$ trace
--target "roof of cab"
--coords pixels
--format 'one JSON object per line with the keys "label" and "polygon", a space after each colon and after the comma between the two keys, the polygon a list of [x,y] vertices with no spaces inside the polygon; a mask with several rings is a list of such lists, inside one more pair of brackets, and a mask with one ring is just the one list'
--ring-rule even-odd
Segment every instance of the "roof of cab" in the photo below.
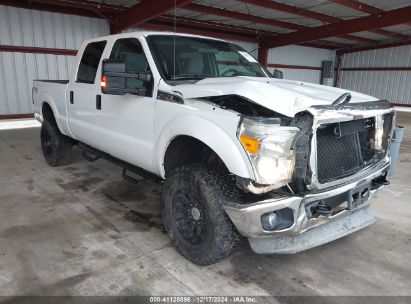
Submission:
{"label": "roof of cab", "polygon": [[151,35],[168,35],[173,36],[171,35],[182,36],[191,37],[202,38],[221,41],[225,41],[225,40],[207,36],[197,35],[182,33],[177,33],[165,31],[132,31],[134,32],[129,32],[111,35],[99,37],[97,38],[87,40],[87,42],[105,40],[122,38],[122,37],[139,36],[143,37],[147,37]]}

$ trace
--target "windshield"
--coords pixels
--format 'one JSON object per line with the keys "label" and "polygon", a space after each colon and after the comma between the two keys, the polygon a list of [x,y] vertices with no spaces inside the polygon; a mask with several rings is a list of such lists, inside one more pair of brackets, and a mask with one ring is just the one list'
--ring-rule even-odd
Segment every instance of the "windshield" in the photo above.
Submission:
{"label": "windshield", "polygon": [[[230,77],[239,76],[268,77],[268,73],[251,55],[241,48],[233,44],[221,41],[194,37],[166,35],[152,35],[147,38],[152,53],[162,76],[167,81],[176,81],[199,80],[211,77]],[[174,54],[174,42],[175,44],[175,57]]]}

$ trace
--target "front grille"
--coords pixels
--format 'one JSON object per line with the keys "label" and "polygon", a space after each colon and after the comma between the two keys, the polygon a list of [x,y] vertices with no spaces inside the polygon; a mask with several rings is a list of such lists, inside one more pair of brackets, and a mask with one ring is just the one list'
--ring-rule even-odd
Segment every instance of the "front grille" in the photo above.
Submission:
{"label": "front grille", "polygon": [[317,131],[317,166],[318,182],[325,183],[347,177],[356,173],[367,166],[377,163],[385,156],[388,145],[389,136],[392,123],[392,114],[384,116],[384,128],[383,145],[384,149],[380,151],[373,149],[373,143],[375,128],[375,118],[370,118],[349,122],[329,124],[321,126]]}
{"label": "front grille", "polygon": [[360,169],[360,162],[357,144],[357,137],[353,134],[341,137],[336,137],[333,131],[334,127],[332,125],[317,132],[317,140],[318,178],[319,182],[323,183],[336,178],[342,178],[351,175]]}

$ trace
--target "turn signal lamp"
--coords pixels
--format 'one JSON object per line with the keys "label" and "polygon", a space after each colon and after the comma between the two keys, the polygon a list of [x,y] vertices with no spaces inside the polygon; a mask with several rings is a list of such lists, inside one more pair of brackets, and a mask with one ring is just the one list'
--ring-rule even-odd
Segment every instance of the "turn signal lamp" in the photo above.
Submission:
{"label": "turn signal lamp", "polygon": [[240,140],[243,146],[249,153],[253,154],[257,154],[257,153],[259,146],[259,140],[255,138],[253,138],[243,134],[240,135]]}

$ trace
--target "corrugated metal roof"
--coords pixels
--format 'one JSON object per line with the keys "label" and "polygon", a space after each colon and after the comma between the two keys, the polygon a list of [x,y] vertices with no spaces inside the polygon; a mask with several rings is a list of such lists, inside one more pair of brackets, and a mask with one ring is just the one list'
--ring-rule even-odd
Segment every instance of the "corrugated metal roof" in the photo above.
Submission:
{"label": "corrugated metal roof", "polygon": [[[192,19],[199,21],[216,22],[236,27],[283,34],[295,31],[289,28],[264,24],[259,23],[259,17],[275,20],[306,27],[315,27],[327,24],[323,19],[328,16],[341,19],[348,20],[370,15],[362,9],[357,9],[338,4],[332,0],[270,0],[274,3],[285,5],[290,9],[296,8],[298,11],[292,13],[286,9],[274,9],[268,8],[263,5],[255,5],[246,0],[193,0],[193,3],[234,12],[250,15],[249,20],[239,20],[222,16],[190,10],[182,7],[176,10],[177,16]],[[387,42],[400,39],[385,32],[366,31],[353,34],[358,38],[343,37],[333,37],[322,40],[325,41],[331,41],[351,45],[359,46],[373,42],[378,43]],[[378,9],[387,11],[411,5],[411,0],[360,0],[365,4],[370,5]],[[93,0],[96,2],[118,6],[123,6],[125,9],[141,2],[141,0]],[[411,26],[404,24],[390,27],[383,29],[395,33],[399,33],[411,37]],[[324,16],[315,16],[305,17],[303,12],[311,11],[322,14]],[[152,1],[153,6],[160,2]],[[73,6],[79,2],[73,1]],[[152,20],[149,22],[158,22],[158,20]]]}
{"label": "corrugated metal roof", "polygon": [[301,16],[284,12],[273,10],[247,3],[242,1],[234,0],[197,0],[193,2],[204,5],[210,5],[215,7],[222,8],[255,16],[259,16],[268,18],[290,22],[304,25],[309,26],[318,26],[322,24],[322,23],[316,20],[305,18]]}
{"label": "corrugated metal roof", "polygon": [[319,4],[321,5],[313,6],[311,7],[306,5],[307,8],[311,10],[315,11],[328,15],[348,20],[349,19],[358,18],[364,16],[368,15],[367,14],[360,11],[349,8],[335,3],[325,1],[328,3]]}
{"label": "corrugated metal roof", "polygon": [[397,25],[383,28],[386,30],[389,30],[395,32],[407,34],[411,36],[411,26],[408,24],[399,24],[401,25]]}
{"label": "corrugated metal roof", "polygon": [[411,5],[411,4],[410,0],[366,0],[362,0],[360,1],[369,5],[374,6],[381,9],[386,10],[390,10],[407,6]]}

